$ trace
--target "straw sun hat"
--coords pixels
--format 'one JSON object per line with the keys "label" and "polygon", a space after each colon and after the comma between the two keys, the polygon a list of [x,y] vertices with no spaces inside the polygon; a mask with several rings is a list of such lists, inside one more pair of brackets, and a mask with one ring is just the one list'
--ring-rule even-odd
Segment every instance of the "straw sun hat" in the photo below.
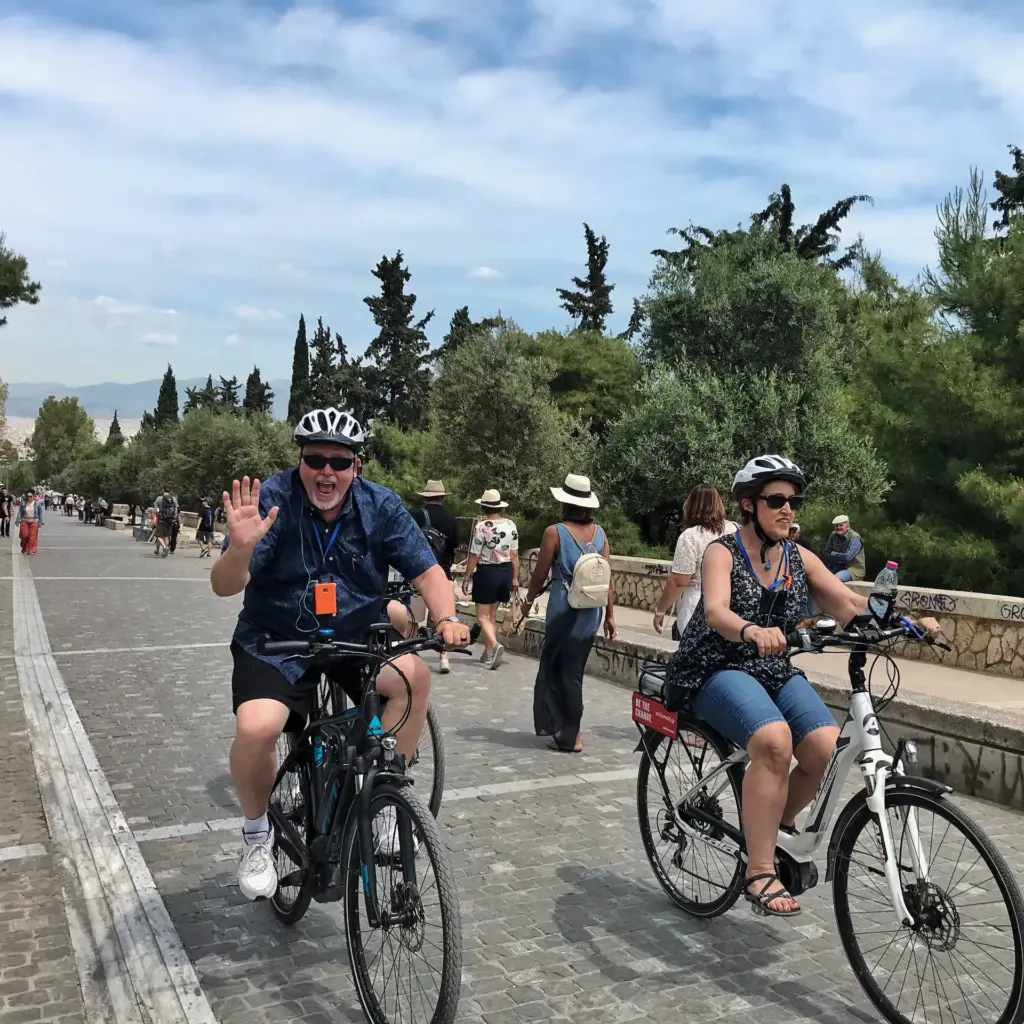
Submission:
{"label": "straw sun hat", "polygon": [[566,478],[563,487],[553,487],[549,489],[558,502],[579,507],[595,509],[600,507],[599,500],[592,490],[589,477],[570,473]]}
{"label": "straw sun hat", "polygon": [[491,509],[500,509],[508,507],[508,503],[501,500],[500,492],[496,489],[486,489],[480,499],[475,499],[475,503],[484,508]]}

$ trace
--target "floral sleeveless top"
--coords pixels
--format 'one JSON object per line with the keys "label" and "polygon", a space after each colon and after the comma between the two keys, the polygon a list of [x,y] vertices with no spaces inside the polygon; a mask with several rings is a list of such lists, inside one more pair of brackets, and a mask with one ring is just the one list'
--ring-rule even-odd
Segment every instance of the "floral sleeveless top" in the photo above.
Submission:
{"label": "floral sleeveless top", "polygon": [[[673,704],[689,700],[710,676],[719,670],[734,669],[745,672],[757,679],[773,698],[793,676],[801,674],[801,670],[792,666],[789,654],[759,658],[756,647],[727,640],[705,623],[703,596],[682,635],[678,649],[669,664],[666,679]],[[783,576],[788,562],[789,587],[767,590],[749,567],[737,533],[712,542],[725,546],[732,555],[730,608],[742,618],[763,627],[775,626],[785,633],[793,631],[804,616],[809,597],[809,587],[798,544],[787,542],[784,546]]]}

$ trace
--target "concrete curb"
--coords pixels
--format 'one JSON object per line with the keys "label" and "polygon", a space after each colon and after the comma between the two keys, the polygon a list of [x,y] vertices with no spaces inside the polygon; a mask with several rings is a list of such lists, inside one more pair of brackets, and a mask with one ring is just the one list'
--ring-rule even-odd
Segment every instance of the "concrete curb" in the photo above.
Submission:
{"label": "concrete curb", "polygon": [[[891,745],[902,737],[916,739],[920,753],[916,772],[945,783],[958,792],[1024,811],[1024,715],[967,704],[903,690],[883,711],[879,718]],[[676,646],[668,641],[656,646],[625,639],[608,640],[598,636],[587,665],[588,673],[632,690],[636,683],[638,666],[646,662],[667,662]],[[845,716],[849,698],[848,681],[808,668],[806,657],[802,663],[809,678],[839,721]],[[530,619],[517,636],[500,635],[501,642],[511,651],[538,659],[544,638],[544,621]],[[459,611],[469,619],[475,618],[473,605],[461,606]],[[876,681],[873,691],[879,696],[886,683]]]}

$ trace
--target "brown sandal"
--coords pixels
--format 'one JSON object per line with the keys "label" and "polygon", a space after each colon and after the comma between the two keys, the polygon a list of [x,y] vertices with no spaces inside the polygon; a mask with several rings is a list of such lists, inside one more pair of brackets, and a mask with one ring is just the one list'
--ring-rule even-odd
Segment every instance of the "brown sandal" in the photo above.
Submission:
{"label": "brown sandal", "polygon": [[[771,892],[767,892],[773,882],[781,882],[777,875],[769,873],[763,873],[748,877],[745,882],[745,899],[752,904],[753,911],[761,916],[782,917],[793,917],[799,915],[803,909],[798,905],[795,909],[789,910],[774,909],[770,904],[779,899],[786,899],[795,902],[789,892],[784,888]],[[762,880],[766,881],[758,894],[750,893],[750,884]]]}

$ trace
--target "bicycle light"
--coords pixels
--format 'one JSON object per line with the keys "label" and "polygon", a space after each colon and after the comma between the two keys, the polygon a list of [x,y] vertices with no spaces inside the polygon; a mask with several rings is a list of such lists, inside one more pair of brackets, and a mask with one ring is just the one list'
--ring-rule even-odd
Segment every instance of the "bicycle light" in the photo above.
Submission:
{"label": "bicycle light", "polygon": [[397,739],[393,736],[389,736],[382,737],[381,741],[384,753],[384,760],[389,763],[393,761],[397,744]]}
{"label": "bicycle light", "polygon": [[905,759],[908,764],[916,764],[918,760],[918,747],[915,740],[906,740],[904,744],[904,751]]}

